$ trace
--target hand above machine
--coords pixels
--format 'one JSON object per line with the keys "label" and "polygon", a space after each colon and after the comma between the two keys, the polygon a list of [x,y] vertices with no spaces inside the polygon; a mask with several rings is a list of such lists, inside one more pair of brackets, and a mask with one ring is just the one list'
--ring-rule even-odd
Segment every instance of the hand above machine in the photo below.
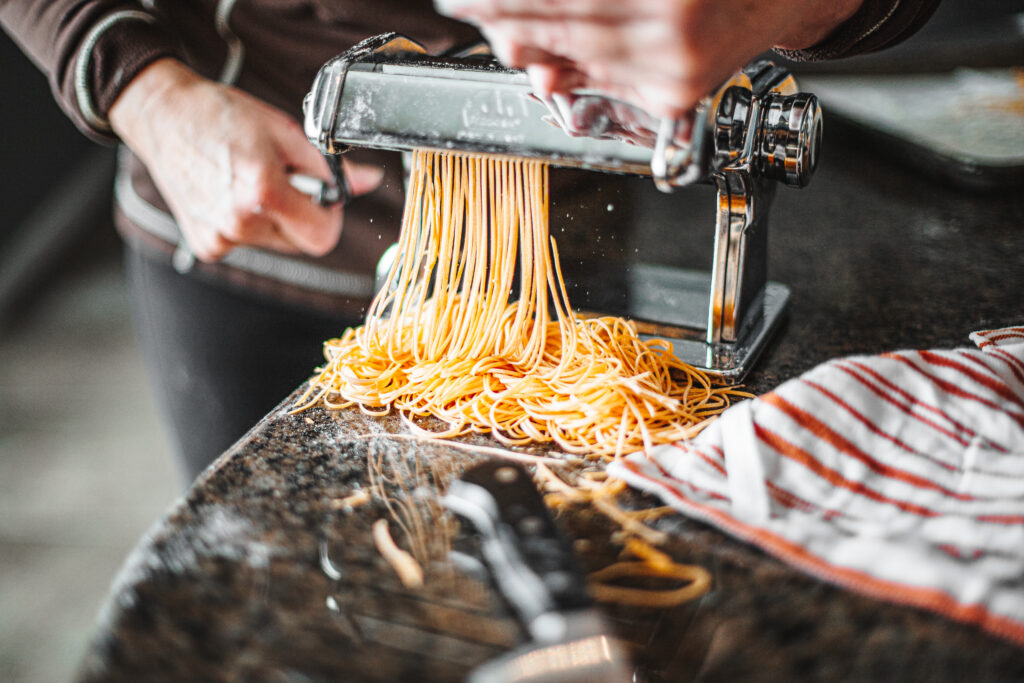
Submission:
{"label": "hand above machine", "polygon": [[[309,143],[299,124],[286,114],[234,88],[205,79],[174,59],[162,59],[145,68],[126,88],[110,110],[110,121],[116,133],[143,160],[173,213],[192,252],[203,261],[217,261],[237,246],[253,246],[287,253],[326,254],[338,243],[342,229],[342,206],[322,207],[288,183],[292,172],[328,180],[332,176],[324,159]],[[346,162],[344,166],[352,196],[369,193],[382,181],[382,169]]]}
{"label": "hand above machine", "polygon": [[635,105],[658,117],[680,118],[752,58],[772,48],[803,49],[820,42],[861,7],[862,0],[785,0],[778,2],[738,0],[434,0],[440,12],[477,24],[489,41],[495,54],[508,65],[527,69],[534,88],[543,97],[552,94],[566,95],[579,88],[593,88]]}

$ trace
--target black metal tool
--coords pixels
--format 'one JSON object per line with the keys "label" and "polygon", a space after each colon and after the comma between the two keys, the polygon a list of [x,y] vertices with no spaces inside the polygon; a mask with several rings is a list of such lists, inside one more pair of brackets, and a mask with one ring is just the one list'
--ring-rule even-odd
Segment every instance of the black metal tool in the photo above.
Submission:
{"label": "black metal tool", "polygon": [[516,613],[531,639],[530,643],[480,667],[468,678],[472,683],[511,682],[620,682],[632,680],[625,657],[604,618],[587,593],[585,581],[567,542],[559,533],[527,471],[519,465],[498,461],[490,461],[472,468],[450,486],[444,502],[448,508],[470,522],[479,534],[481,553],[494,584]]}

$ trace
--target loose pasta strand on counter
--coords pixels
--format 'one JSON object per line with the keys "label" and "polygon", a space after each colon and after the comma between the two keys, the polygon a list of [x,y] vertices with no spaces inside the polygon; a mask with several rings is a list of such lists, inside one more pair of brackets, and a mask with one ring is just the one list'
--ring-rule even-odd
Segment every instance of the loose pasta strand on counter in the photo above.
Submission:
{"label": "loose pasta strand on counter", "polygon": [[[441,438],[486,432],[507,446],[553,442],[564,452],[592,456],[614,456],[693,436],[739,392],[712,384],[706,375],[675,359],[669,342],[640,340],[632,323],[617,317],[583,319],[573,314],[560,269],[556,245],[548,233],[548,167],[541,162],[422,151],[414,152],[398,252],[387,281],[369,308],[365,324],[325,343],[326,363],[312,379],[296,410],[320,403],[329,408],[356,406],[374,416],[397,410],[414,433]],[[426,431],[414,419],[433,415],[448,425],[442,431]]]}
{"label": "loose pasta strand on counter", "polygon": [[[568,478],[563,478],[542,463],[537,463],[534,479],[546,493],[545,502],[549,508],[558,509],[567,506],[585,505],[600,512],[619,525],[620,530],[611,535],[610,541],[624,545],[622,555],[636,557],[638,561],[619,561],[589,574],[588,579],[589,592],[597,601],[653,608],[672,607],[691,601],[705,594],[711,588],[711,574],[700,566],[676,563],[670,556],[654,547],[666,543],[667,535],[644,524],[650,517],[647,510],[631,510],[620,506],[616,500],[626,486],[625,480],[608,477],[603,470],[565,468]],[[663,586],[667,579],[678,586],[651,588],[648,580],[645,587],[617,584],[622,580],[657,579]]]}

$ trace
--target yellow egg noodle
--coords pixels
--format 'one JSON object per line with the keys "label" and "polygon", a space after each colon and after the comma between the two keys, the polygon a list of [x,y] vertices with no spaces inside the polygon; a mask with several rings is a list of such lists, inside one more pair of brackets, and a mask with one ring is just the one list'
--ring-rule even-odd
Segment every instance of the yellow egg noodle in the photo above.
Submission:
{"label": "yellow egg noodle", "polygon": [[406,588],[415,589],[421,588],[424,584],[423,571],[421,566],[410,553],[398,547],[391,536],[386,519],[379,519],[373,524],[372,535],[375,545],[381,555],[395,571],[401,582]]}
{"label": "yellow egg noodle", "polygon": [[[484,432],[508,446],[553,442],[566,453],[611,457],[693,436],[740,391],[712,384],[707,376],[674,358],[669,342],[640,340],[632,323],[616,316],[584,319],[572,313],[559,265],[556,245],[548,233],[548,169],[545,163],[418,150],[414,152],[398,251],[386,282],[369,309],[365,324],[325,343],[326,362],[299,401],[297,411],[317,404],[336,409],[355,405],[371,416],[397,410],[414,433],[441,438]],[[442,431],[429,431],[416,424],[415,418],[435,416],[448,425]]]}
{"label": "yellow egg noodle", "polygon": [[[710,589],[710,574],[698,567],[678,564],[651,546],[665,543],[666,535],[644,524],[668,510],[625,510],[614,501],[625,486],[570,454],[610,457],[693,436],[740,391],[712,385],[707,376],[676,360],[667,341],[641,341],[631,322],[613,317],[582,319],[572,312],[558,263],[557,248],[548,233],[548,169],[544,163],[417,151],[413,160],[398,252],[385,286],[372,303],[365,324],[325,343],[326,363],[312,380],[295,411],[319,404],[334,410],[355,405],[367,414],[379,416],[397,410],[416,437],[444,438],[486,432],[507,446],[554,442],[564,453],[558,459],[466,444],[466,448],[532,461],[549,506],[586,505],[611,518],[621,528],[612,538],[641,561],[621,561],[589,575],[591,589],[598,600],[659,608],[689,601]],[[391,538],[386,519],[374,524],[374,543],[408,588],[422,586],[422,567],[449,544],[451,529],[428,535],[440,511],[413,501],[406,484],[423,478],[418,463],[415,475],[392,463],[388,468],[403,495],[399,500],[387,495],[383,459],[370,457],[371,487],[403,534],[412,554],[400,550]],[[664,591],[617,585],[620,579],[659,577],[681,583]],[[440,432],[422,429],[414,418],[439,417],[448,427]],[[572,482],[559,478],[545,464],[568,466]]]}
{"label": "yellow egg noodle", "polygon": [[[622,555],[636,557],[637,561],[619,561],[589,574],[587,580],[590,594],[596,601],[650,608],[673,607],[695,599],[711,589],[711,574],[700,566],[676,563],[666,554],[652,547],[666,542],[667,535],[642,523],[667,512],[666,507],[643,510],[626,510],[614,502],[626,486],[625,480],[608,477],[605,471],[570,469],[571,482],[563,479],[543,463],[536,463],[535,479],[546,493],[544,500],[548,507],[557,510],[569,505],[589,505],[620,525],[620,530],[612,534],[611,541],[623,545]],[[644,578],[671,581],[673,585],[667,588],[655,588],[621,585],[616,582]]]}

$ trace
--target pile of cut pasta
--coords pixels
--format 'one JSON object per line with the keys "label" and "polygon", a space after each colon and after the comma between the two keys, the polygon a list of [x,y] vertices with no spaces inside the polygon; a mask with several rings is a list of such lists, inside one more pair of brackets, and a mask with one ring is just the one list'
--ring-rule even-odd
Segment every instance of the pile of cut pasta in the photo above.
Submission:
{"label": "pile of cut pasta", "polygon": [[[326,364],[317,372],[296,410],[319,404],[335,409],[356,405],[372,416],[398,411],[414,433],[439,439],[484,432],[508,446],[553,442],[564,452],[589,456],[614,456],[694,436],[708,419],[721,412],[738,391],[712,384],[708,377],[676,359],[668,342],[640,340],[631,322],[613,317],[583,319],[572,312],[560,270],[556,245],[548,233],[548,168],[541,162],[418,151],[413,156],[398,252],[387,281],[369,308],[365,324],[325,343]],[[417,424],[417,417],[438,417],[447,427],[434,431]]]}

